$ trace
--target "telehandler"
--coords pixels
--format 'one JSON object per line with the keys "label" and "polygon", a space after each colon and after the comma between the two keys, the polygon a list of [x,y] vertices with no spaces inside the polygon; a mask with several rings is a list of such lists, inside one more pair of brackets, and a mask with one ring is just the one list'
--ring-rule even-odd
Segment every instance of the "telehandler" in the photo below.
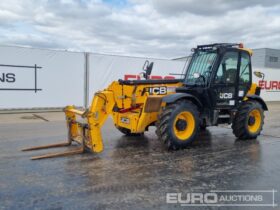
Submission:
{"label": "telehandler", "polygon": [[[129,81],[121,80],[112,82],[106,89],[95,93],[91,106],[85,110],[79,110],[72,106],[65,107],[66,122],[68,129],[68,141],[64,143],[28,148],[23,151],[72,145],[73,140],[81,145],[78,149],[60,153],[55,153],[32,157],[32,159],[40,159],[81,153],[87,150],[98,153],[103,151],[103,143],[101,133],[101,128],[108,116],[112,116],[115,126],[118,130],[126,135],[134,135],[141,134],[148,130],[149,126],[156,126],[156,132],[160,140],[170,149],[174,150],[184,148],[189,145],[195,140],[200,129],[221,124],[232,124],[233,134],[240,139],[255,139],[261,132],[264,121],[264,111],[268,110],[266,103],[260,96],[260,88],[252,80],[252,71],[251,60],[252,50],[243,47],[243,44],[216,43],[218,44],[200,45],[193,49],[192,57],[186,69],[183,79],[161,80],[151,80],[147,79],[152,69],[152,64],[148,65],[144,74],[145,80],[133,80]],[[262,72],[253,72],[258,77],[264,77]]]}

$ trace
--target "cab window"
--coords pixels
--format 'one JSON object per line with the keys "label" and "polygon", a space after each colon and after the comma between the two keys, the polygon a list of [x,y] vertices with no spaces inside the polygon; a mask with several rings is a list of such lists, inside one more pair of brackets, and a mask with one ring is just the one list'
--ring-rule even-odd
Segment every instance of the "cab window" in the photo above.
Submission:
{"label": "cab window", "polygon": [[245,85],[249,83],[250,81],[250,58],[248,54],[246,53],[242,53],[241,56],[241,61],[239,77],[239,84],[241,85]]}
{"label": "cab window", "polygon": [[218,84],[234,84],[236,81],[236,77],[238,66],[238,52],[226,52],[224,55],[217,72],[215,79],[215,83]]}

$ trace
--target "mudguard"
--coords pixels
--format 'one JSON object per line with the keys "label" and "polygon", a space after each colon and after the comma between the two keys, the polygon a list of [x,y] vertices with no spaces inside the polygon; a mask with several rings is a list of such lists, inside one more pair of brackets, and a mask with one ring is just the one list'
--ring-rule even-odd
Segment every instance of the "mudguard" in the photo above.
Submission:
{"label": "mudguard", "polygon": [[171,94],[166,96],[162,98],[162,102],[164,102],[168,104],[168,103],[172,103],[178,100],[183,99],[189,99],[195,103],[199,108],[202,108],[203,106],[199,99],[193,95],[192,94],[184,93],[174,93],[176,94]]}
{"label": "mudguard", "polygon": [[259,102],[262,106],[265,111],[268,111],[268,108],[266,104],[262,98],[260,96],[256,95],[250,95],[252,94],[248,95],[250,94],[246,95],[246,97],[250,100],[255,100]]}

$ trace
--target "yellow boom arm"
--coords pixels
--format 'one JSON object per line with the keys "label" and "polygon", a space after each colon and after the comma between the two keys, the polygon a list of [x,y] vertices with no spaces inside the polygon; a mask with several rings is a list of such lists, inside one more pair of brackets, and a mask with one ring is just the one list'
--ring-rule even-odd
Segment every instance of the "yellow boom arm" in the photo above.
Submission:
{"label": "yellow boom arm", "polygon": [[131,85],[125,85],[118,82],[114,82],[105,90],[95,93],[92,103],[89,109],[85,111],[81,111],[74,108],[74,106],[67,106],[64,110],[66,117],[69,133],[69,141],[75,141],[80,143],[93,152],[101,152],[103,149],[103,144],[101,132],[101,128],[109,115],[112,115],[114,123],[117,127],[121,127],[127,129],[132,133],[141,133],[145,131],[149,125],[152,125],[157,119],[158,112],[161,104],[161,98],[164,96],[175,92],[175,88],[181,86],[181,83],[173,81],[175,83],[167,84],[153,84]]}
{"label": "yellow boom arm", "polygon": [[[113,91],[104,91],[96,93],[93,100],[89,110],[83,112],[76,109],[72,106],[67,106],[64,110],[66,117],[68,127],[69,131],[69,139],[83,143],[76,137],[82,137],[82,140],[86,147],[95,152],[101,152],[103,149],[103,145],[101,133],[101,128],[108,116],[111,113],[115,103],[114,104]],[[87,123],[83,123],[78,121],[79,116],[82,118],[86,119]]]}

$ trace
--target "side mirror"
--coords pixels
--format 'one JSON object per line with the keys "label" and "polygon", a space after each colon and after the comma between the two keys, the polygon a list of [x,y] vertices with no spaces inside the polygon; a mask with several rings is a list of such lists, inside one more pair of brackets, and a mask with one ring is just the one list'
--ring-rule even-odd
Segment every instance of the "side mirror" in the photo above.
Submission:
{"label": "side mirror", "polygon": [[193,76],[195,79],[200,78],[201,77],[200,73],[194,73]]}
{"label": "side mirror", "polygon": [[153,68],[153,64],[155,63],[152,62],[147,66],[146,71],[147,78],[146,79],[150,76]]}
{"label": "side mirror", "polygon": [[151,74],[153,68],[153,64],[155,63],[151,62],[150,64],[148,60],[146,60],[143,67],[144,72],[143,73],[144,78],[147,80]]}
{"label": "side mirror", "polygon": [[259,71],[255,71],[253,72],[256,77],[261,78],[263,79],[265,75],[263,75],[265,74]]}

